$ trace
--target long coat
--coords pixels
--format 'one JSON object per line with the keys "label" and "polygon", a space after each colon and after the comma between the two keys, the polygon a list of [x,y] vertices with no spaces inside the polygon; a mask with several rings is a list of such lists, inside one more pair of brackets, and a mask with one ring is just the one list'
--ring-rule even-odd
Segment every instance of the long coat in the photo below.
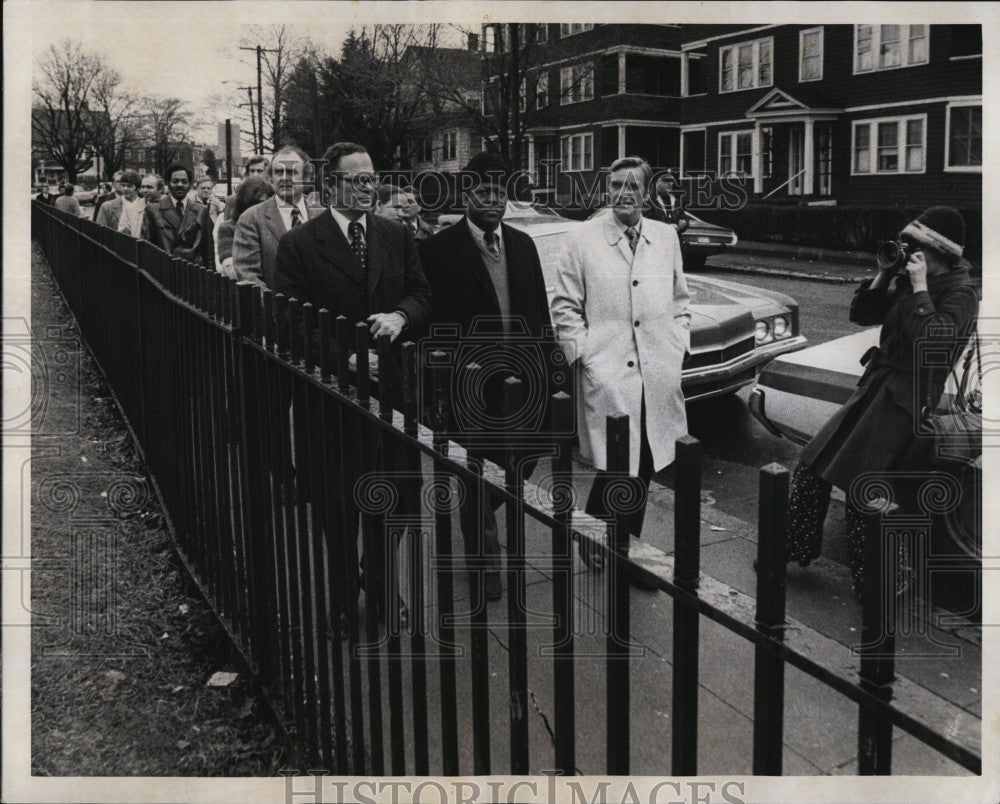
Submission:
{"label": "long coat", "polygon": [[[245,210],[236,224],[232,244],[232,269],[237,280],[247,280],[273,289],[275,278],[275,267],[279,241],[287,231],[275,195],[268,199]],[[322,209],[307,207],[307,217],[312,218],[322,213]]]}
{"label": "long coat", "polygon": [[103,226],[117,230],[123,207],[122,197],[116,197],[103,204],[95,217],[96,222]]}
{"label": "long coat", "polygon": [[[546,381],[540,385],[531,379],[549,378],[544,364],[522,364],[522,360],[545,359],[545,346],[554,345],[544,279],[536,247],[530,236],[505,224],[500,229],[507,266],[511,316],[522,328],[520,332],[505,332],[499,321],[501,313],[495,289],[482,255],[464,218],[420,243],[417,248],[433,294],[431,325],[458,327],[454,335],[456,359],[461,360],[462,346],[480,363],[504,362],[523,369],[523,387],[536,398],[525,401],[523,411],[535,411],[537,415],[525,417],[524,427],[543,433],[547,427],[547,403],[551,389]],[[469,417],[476,425],[470,428],[453,419],[451,428],[457,439],[475,450],[477,440],[486,447],[483,452],[489,459],[502,465],[502,449],[491,447],[499,441],[494,436],[509,430],[501,408],[503,373],[494,373],[480,395],[486,414]],[[455,400],[456,404],[471,404],[471,399]],[[504,359],[504,349],[513,349],[508,360]]]}
{"label": "long coat", "polygon": [[195,200],[188,200],[183,217],[178,212],[175,207],[176,201],[171,195],[167,194],[157,203],[146,205],[145,226],[149,241],[174,256],[180,257],[195,263],[211,267],[214,263],[213,229],[208,213],[208,208]]}
{"label": "long coat", "polygon": [[679,239],[672,226],[644,218],[634,256],[622,229],[611,213],[571,229],[557,273],[551,313],[559,338],[579,361],[581,397],[578,403],[581,451],[599,469],[606,469],[606,416],[624,414],[630,417],[630,473],[637,476],[640,451],[640,417],[645,394],[647,434],[656,471],[673,462],[676,439],[687,432],[685,405],[681,387],[682,363],[690,347],[689,293],[683,272]]}
{"label": "long coat", "polygon": [[[861,473],[920,467],[902,465],[921,450],[914,449],[915,426],[926,402],[936,405],[942,394],[948,373],[967,341],[977,316],[978,297],[965,268],[957,268],[947,273],[928,277],[928,291],[914,293],[907,277],[898,277],[891,292],[888,284],[871,291],[871,280],[864,281],[854,296],[850,313],[851,322],[863,325],[882,324],[879,347],[866,354],[866,368],[853,395],[802,451],[800,462],[845,492]],[[943,346],[950,356],[946,365],[939,361]],[[929,359],[935,362],[937,369],[927,369]]]}

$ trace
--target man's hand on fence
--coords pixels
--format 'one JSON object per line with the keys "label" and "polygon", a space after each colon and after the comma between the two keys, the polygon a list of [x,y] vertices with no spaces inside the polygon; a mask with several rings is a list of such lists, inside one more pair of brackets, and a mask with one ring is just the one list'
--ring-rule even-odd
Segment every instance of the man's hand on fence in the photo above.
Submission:
{"label": "man's hand on fence", "polygon": [[374,314],[368,317],[367,321],[371,326],[371,332],[373,339],[382,333],[388,333],[392,342],[401,334],[407,323],[405,316],[398,312],[391,313],[386,313]]}

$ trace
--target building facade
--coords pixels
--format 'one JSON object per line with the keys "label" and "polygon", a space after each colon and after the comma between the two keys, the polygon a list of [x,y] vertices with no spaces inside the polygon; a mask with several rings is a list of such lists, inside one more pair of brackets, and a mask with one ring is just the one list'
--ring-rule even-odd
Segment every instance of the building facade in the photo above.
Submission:
{"label": "building facade", "polygon": [[[519,26],[533,46],[525,60],[521,108],[531,115],[523,155],[541,200],[563,203],[599,188],[598,169],[625,155],[640,155],[659,168],[676,168],[688,181],[725,178],[736,200],[882,205],[947,203],[962,207],[980,207],[982,186],[982,45],[979,25],[600,25],[575,23]],[[708,193],[716,202],[726,194]],[[492,78],[483,78],[487,95]],[[490,48],[486,31],[482,48]]]}

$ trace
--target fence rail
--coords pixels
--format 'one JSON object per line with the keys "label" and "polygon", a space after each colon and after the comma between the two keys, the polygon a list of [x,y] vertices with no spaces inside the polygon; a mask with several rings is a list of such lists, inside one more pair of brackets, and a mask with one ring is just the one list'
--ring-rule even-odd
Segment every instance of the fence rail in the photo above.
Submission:
{"label": "fence rail", "polygon": [[[34,203],[32,230],[137,440],[164,508],[179,554],[286,726],[303,769],[321,767],[340,774],[525,774],[541,768],[578,773],[575,677],[580,659],[574,620],[579,581],[573,573],[572,541],[582,539],[607,557],[603,594],[605,632],[606,766],[589,772],[630,773],[630,574],[640,574],[672,597],[674,623],[670,774],[698,773],[699,623],[704,616],[754,646],[753,773],[782,774],[785,665],[799,669],[859,705],[859,771],[868,774],[890,773],[893,728],[902,729],[974,773],[981,772],[980,719],[895,673],[880,591],[884,553],[871,538],[863,640],[858,666],[844,663],[846,647],[787,616],[782,542],[789,473],[775,464],[761,470],[757,594],[755,600],[700,572],[700,444],[688,436],[678,441],[674,557],[626,536],[572,508],[572,399],[561,391],[553,396],[550,488],[525,483],[516,443],[507,444],[506,465],[477,464],[443,433],[454,372],[479,368],[448,365],[446,354],[378,340],[378,381],[369,377],[367,327],[171,257],[151,245]],[[488,495],[506,505],[507,593],[506,630],[508,653],[505,690],[494,680],[481,559],[453,555],[452,515],[458,505],[452,484],[481,499]],[[551,591],[546,659],[553,689],[554,717],[541,760],[530,726],[529,651],[539,651],[536,622],[527,622],[526,577],[534,564],[549,574]],[[627,475],[629,422],[625,417],[608,420],[608,467]],[[548,531],[546,555],[527,557],[527,522]],[[505,390],[508,413],[519,406],[520,383],[508,380]],[[469,606],[456,602],[455,578],[468,578]],[[419,416],[425,372],[431,389],[429,418]],[[359,563],[364,565],[365,605],[359,604]],[[459,709],[459,688],[470,690],[471,707]],[[409,609],[405,622],[397,605],[403,590]]]}

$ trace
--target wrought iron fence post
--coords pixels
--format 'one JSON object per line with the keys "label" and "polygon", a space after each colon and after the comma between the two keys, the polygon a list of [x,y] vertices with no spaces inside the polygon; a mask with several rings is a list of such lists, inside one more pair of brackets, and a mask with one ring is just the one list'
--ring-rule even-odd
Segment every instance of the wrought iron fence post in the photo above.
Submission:
{"label": "wrought iron fence post", "polygon": [[[627,568],[629,541],[626,516],[609,498],[609,507],[618,509],[613,511],[613,524],[608,535],[607,602],[607,666],[606,677],[607,689],[606,734],[607,773],[614,775],[630,775],[630,686],[629,663],[630,623],[630,591]],[[629,476],[630,460],[629,416],[620,415],[606,417],[606,468],[614,479],[611,483],[620,483]],[[607,495],[611,498],[616,496],[613,492]],[[628,497],[624,492],[619,496]]]}
{"label": "wrought iron fence post", "polygon": [[[699,612],[680,596],[673,596],[674,627],[672,649],[673,672],[672,701],[671,773],[677,776],[695,775],[697,771],[698,721],[699,641]],[[696,593],[699,587],[700,567],[701,443],[691,435],[685,435],[676,441],[675,456],[675,488],[674,583],[687,592]]]}
{"label": "wrought iron fence post", "polygon": [[[895,645],[895,623],[889,619],[895,616],[895,561],[886,557],[885,512],[880,513],[870,510],[863,512],[865,529],[864,540],[864,574],[862,596],[862,619],[860,669],[861,687],[887,701],[891,700],[894,675]],[[893,724],[864,704],[860,704],[858,734],[858,775],[889,775],[891,771]]]}
{"label": "wrought iron fence post", "polygon": [[[778,464],[769,464],[760,470],[759,486],[757,607],[756,616],[758,630],[777,639],[783,639],[785,616],[785,535],[787,519],[789,478],[788,470]],[[754,743],[753,774],[758,775],[782,775],[784,696],[784,659],[767,646],[758,643],[755,648],[754,699]]]}

